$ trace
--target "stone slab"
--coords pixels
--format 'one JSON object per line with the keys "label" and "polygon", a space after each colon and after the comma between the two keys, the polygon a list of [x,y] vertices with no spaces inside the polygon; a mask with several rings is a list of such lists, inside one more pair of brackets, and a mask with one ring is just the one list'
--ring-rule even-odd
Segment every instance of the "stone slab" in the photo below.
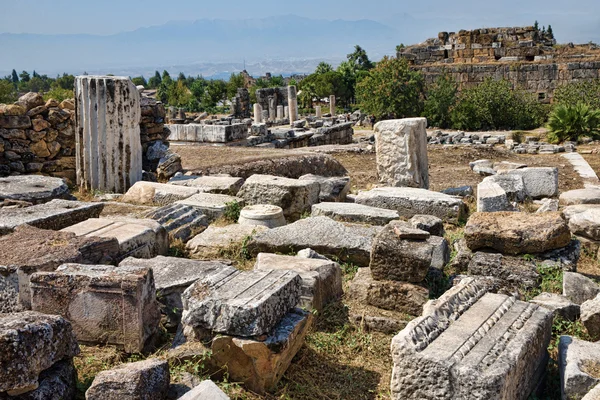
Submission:
{"label": "stone slab", "polygon": [[600,240],[600,205],[585,204],[587,205],[575,205],[566,207],[563,211],[563,213],[568,222],[570,231],[575,235],[584,237],[588,239],[596,241]]}
{"label": "stone slab", "polygon": [[41,372],[39,376],[37,389],[15,396],[10,396],[5,392],[0,394],[0,400],[54,400],[75,399],[77,391],[77,372],[73,364],[73,360],[68,358],[54,364],[49,368]]}
{"label": "stone slab", "polygon": [[224,253],[232,249],[232,247],[243,246],[250,238],[269,229],[263,226],[231,224],[223,227],[219,227],[212,225],[208,227],[205,231],[196,236],[187,243],[186,247],[192,258],[207,258],[222,257]]}
{"label": "stone slab", "polygon": [[120,218],[116,219],[100,218],[92,218],[80,223],[61,230],[61,231],[74,233],[78,236],[91,237],[114,238],[119,242],[120,250],[122,258],[129,256],[141,258],[151,258],[158,255],[167,255],[169,248],[169,239],[168,234],[164,227],[156,221],[149,219]]}
{"label": "stone slab", "polygon": [[180,200],[186,199],[200,192],[199,188],[181,186],[151,182],[141,181],[134,184],[125,194],[120,201],[131,203],[147,205],[168,205]]}
{"label": "stone slab", "polygon": [[468,279],[448,291],[438,299],[425,304],[422,316],[410,322],[392,341],[392,357],[394,365],[391,382],[391,397],[396,400],[405,399],[505,399],[526,400],[536,387],[546,367],[548,346],[551,336],[552,312],[537,305],[520,301],[508,296],[488,293],[485,284]]}
{"label": "stone slab", "polygon": [[377,188],[364,192],[360,192],[356,198],[356,203],[379,208],[384,208],[397,211],[401,217],[410,218],[417,214],[432,215],[451,223],[457,223],[466,215],[466,207],[460,198],[436,192],[415,188],[396,188],[386,187],[384,188]]}
{"label": "stone slab", "polygon": [[304,258],[296,256],[289,256],[266,253],[259,253],[254,267],[255,270],[289,270],[298,273],[302,279],[302,284],[300,300],[298,307],[309,310],[313,309],[321,311],[325,305],[331,303],[340,299],[343,293],[342,286],[342,272],[338,263],[328,260],[312,258]]}
{"label": "stone slab", "polygon": [[204,399],[209,400],[230,400],[229,396],[226,395],[215,383],[210,380],[205,380],[177,400],[202,400]]}
{"label": "stone slab", "polygon": [[345,224],[322,216],[302,219],[286,226],[273,229],[258,234],[251,239],[248,245],[249,250],[255,255],[261,252],[276,253],[282,253],[297,252],[306,248],[310,248],[326,256],[338,257],[342,262],[349,262],[364,267],[368,267],[373,238],[383,228],[374,226],[354,224]]}
{"label": "stone slab", "polygon": [[184,243],[203,231],[209,226],[209,220],[205,214],[198,208],[181,204],[173,204],[162,207],[147,214],[145,217],[156,221],[162,225],[168,233],[171,240],[179,240]]}
{"label": "stone slab", "polygon": [[78,223],[90,218],[98,218],[103,209],[103,203],[84,203],[84,202],[55,199],[47,203],[35,205],[30,207],[20,208],[0,208],[0,235],[12,232],[14,228],[20,225],[27,224],[42,229],[59,230]]}
{"label": "stone slab", "polygon": [[557,197],[559,193],[558,190],[558,168],[554,167],[529,167],[508,171],[507,174],[521,176],[528,196],[534,199],[538,199],[548,197]]}
{"label": "stone slab", "polygon": [[326,177],[310,174],[300,176],[299,180],[305,180],[319,183],[319,202],[343,202],[350,191],[350,177]]}
{"label": "stone slab", "polygon": [[560,196],[560,202],[565,205],[592,204],[600,204],[600,188],[588,188],[586,189],[580,189],[563,192]]}
{"label": "stone slab", "polygon": [[512,174],[501,174],[485,178],[482,183],[492,183],[496,184],[501,187],[506,194],[508,200],[514,202],[522,202],[526,199],[527,195],[523,179],[520,175]]}
{"label": "stone slab", "polygon": [[552,293],[546,293],[544,292],[532,299],[531,302],[537,304],[550,310],[564,319],[571,321],[576,321],[580,314],[580,309],[579,305],[572,302],[564,296]]}
{"label": "stone slab", "polygon": [[374,207],[353,203],[323,202],[312,206],[312,217],[325,216],[341,222],[364,223],[374,225],[385,225],[391,221],[400,218],[397,211]]}
{"label": "stone slab", "polygon": [[64,264],[53,272],[39,272],[31,275],[31,304],[34,311],[61,315],[72,323],[74,332],[79,342],[91,344],[109,344],[121,346],[127,353],[137,353],[143,351],[147,340],[156,333],[160,317],[158,308],[152,270],[146,267],[122,267],[74,264]]}
{"label": "stone slab", "polygon": [[477,188],[477,212],[494,212],[507,211],[512,208],[508,200],[507,194],[503,188],[498,184],[496,182],[483,180],[485,182],[480,183]]}
{"label": "stone slab", "polygon": [[600,365],[600,344],[583,341],[570,336],[561,336],[559,341],[558,358],[562,399],[581,399],[591,390],[600,383],[600,378],[591,372],[590,369],[597,369]]}
{"label": "stone slab", "polygon": [[600,286],[596,282],[589,278],[576,272],[569,272],[565,271],[563,274],[563,295],[574,303],[580,305],[587,301],[595,298],[600,292]]}
{"label": "stone slab", "polygon": [[222,271],[218,277],[213,276],[208,279],[198,280],[185,291],[182,297],[184,308],[182,322],[185,328],[246,337],[262,335],[267,333],[276,326],[284,315],[294,308],[300,299],[301,284],[302,280],[298,274],[292,271],[278,270],[265,271],[239,272]]}
{"label": "stone slab", "polygon": [[169,184],[192,187],[197,189],[203,193],[223,194],[235,196],[238,192],[244,182],[244,178],[225,176],[214,176],[206,175],[208,176],[194,177],[195,176],[189,177],[185,176],[173,178],[169,181]]}
{"label": "stone slab", "polygon": [[59,198],[66,199],[71,198],[67,184],[61,179],[38,175],[22,175],[18,176],[12,176],[0,178],[0,201],[7,200],[16,200],[29,202],[35,204],[45,203],[51,200]]}
{"label": "stone slab", "polygon": [[191,206],[196,208],[206,215],[210,222],[211,222],[221,217],[225,212],[228,204],[236,202],[242,207],[246,204],[244,199],[238,197],[221,194],[203,193],[199,193],[182,200],[175,202],[177,204]]}

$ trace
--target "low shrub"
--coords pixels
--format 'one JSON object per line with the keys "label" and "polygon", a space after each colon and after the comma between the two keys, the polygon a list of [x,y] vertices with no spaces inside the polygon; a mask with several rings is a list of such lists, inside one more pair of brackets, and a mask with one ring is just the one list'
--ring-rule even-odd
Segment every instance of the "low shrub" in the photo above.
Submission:
{"label": "low shrub", "polygon": [[558,104],[550,115],[548,123],[549,134],[547,138],[550,142],[557,143],[562,142],[566,140],[577,141],[585,136],[593,138],[597,136],[600,132],[600,111],[592,108],[581,102],[574,105],[566,105]]}

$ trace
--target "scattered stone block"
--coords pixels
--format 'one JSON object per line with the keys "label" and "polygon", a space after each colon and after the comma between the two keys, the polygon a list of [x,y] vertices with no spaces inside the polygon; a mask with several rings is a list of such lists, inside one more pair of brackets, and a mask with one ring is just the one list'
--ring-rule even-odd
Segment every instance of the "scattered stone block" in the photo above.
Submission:
{"label": "scattered stone block", "polygon": [[437,269],[441,271],[450,261],[451,252],[448,242],[445,238],[439,236],[435,236],[431,235],[426,241],[433,247],[431,263],[431,267]]}
{"label": "scattered stone block", "polygon": [[225,252],[229,250],[234,246],[241,246],[248,241],[248,239],[269,229],[263,226],[233,224],[223,227],[219,227],[212,225],[208,227],[205,231],[195,237],[187,243],[186,247],[192,257],[197,258],[203,258],[220,257]]}
{"label": "scattered stone block", "polygon": [[167,318],[167,328],[177,328],[181,319],[181,315],[183,310],[183,305],[181,296],[185,290],[198,280],[202,279],[206,280],[221,274],[231,274],[236,272],[236,268],[217,261],[206,261],[192,260],[181,258],[159,256],[151,259],[139,259],[131,257],[127,258],[120,263],[118,267],[129,268],[151,268],[153,273],[157,297],[161,307],[161,311]]}
{"label": "scattered stone block", "polygon": [[567,205],[590,204],[600,204],[600,188],[587,188],[585,189],[580,189],[568,191],[561,194],[559,199],[561,204]]}
{"label": "scattered stone block", "polygon": [[353,224],[345,224],[322,216],[303,219],[288,225],[262,232],[251,239],[248,246],[253,255],[261,252],[270,253],[288,253],[292,251],[296,252],[306,248],[311,248],[323,255],[337,257],[343,262],[349,262],[361,266],[368,266],[373,239],[382,227]]}
{"label": "scattered stone block", "polygon": [[478,175],[487,176],[491,176],[496,174],[496,172],[493,167],[494,165],[492,161],[488,160],[479,160],[469,163],[469,165],[473,172],[480,174]]}
{"label": "scattered stone block", "polygon": [[561,213],[532,214],[507,212],[483,213],[477,212],[470,217],[465,228],[465,237],[467,245],[472,251],[487,248],[494,249],[504,254],[533,254],[561,248],[567,246],[571,241],[571,235]]}
{"label": "scattered stone block", "polygon": [[411,218],[409,222],[413,228],[425,231],[429,233],[434,236],[444,236],[445,232],[443,222],[440,218],[430,215],[416,215]]}
{"label": "scattered stone block", "polygon": [[380,208],[372,207],[360,204],[352,203],[324,202],[312,206],[312,217],[325,216],[335,220],[343,222],[360,223],[375,225],[385,225],[391,221],[400,218],[397,211]]}
{"label": "scattered stone block", "polygon": [[388,187],[384,188],[377,188],[364,192],[360,192],[356,198],[356,203],[369,206],[394,210],[398,212],[401,217],[411,218],[415,215],[423,214],[435,216],[447,222],[454,223],[458,223],[466,214],[466,209],[465,205],[460,198],[437,192],[414,188],[395,188]]}
{"label": "scattered stone block", "polygon": [[237,197],[222,194],[198,193],[188,198],[176,202],[176,204],[191,206],[198,209],[207,216],[209,223],[221,217],[226,211],[228,204],[238,203],[240,207],[244,207],[245,203],[244,199]]}
{"label": "scattered stone block", "polygon": [[224,273],[219,275],[220,279],[198,280],[184,292],[183,297],[184,311],[182,321],[185,329],[189,329],[247,337],[262,335],[267,333],[299,302],[302,280],[297,273],[290,271],[274,271],[235,272],[228,275]]}
{"label": "scattered stone block", "polygon": [[103,209],[104,205],[101,203],[88,203],[56,199],[47,203],[35,205],[30,207],[20,208],[0,208],[0,235],[10,233],[18,226],[26,224],[42,229],[59,230],[78,223],[90,218],[98,218]]}
{"label": "scattered stone block", "polygon": [[519,169],[526,168],[527,166],[526,164],[516,163],[505,161],[500,161],[502,162],[494,163],[493,169],[499,174],[505,173],[509,171]]}
{"label": "scattered stone block", "polygon": [[511,210],[511,206],[506,193],[501,186],[494,182],[488,181],[484,181],[478,185],[477,194],[477,212],[497,212]]}
{"label": "scattered stone block", "polygon": [[590,370],[597,370],[600,366],[600,344],[583,341],[570,336],[561,336],[559,342],[558,357],[562,399],[581,399],[596,386],[600,383],[600,378]]}
{"label": "scattered stone block", "polygon": [[117,219],[99,218],[93,218],[61,230],[64,232],[70,232],[79,236],[92,237],[113,238],[117,239],[120,247],[121,256],[130,256],[140,258],[150,258],[160,255],[167,255],[169,248],[169,239],[167,231],[162,225],[155,221],[150,219],[143,219],[121,218]]}
{"label": "scattered stone block", "polygon": [[393,221],[382,229],[374,239],[369,266],[374,279],[379,280],[388,280],[418,283],[424,281],[432,261],[433,246],[427,240],[431,235],[427,232],[411,228],[406,222]]}
{"label": "scattered stone block", "polygon": [[263,204],[275,205],[282,208],[285,217],[292,220],[297,220],[304,212],[309,212],[312,205],[319,202],[319,183],[311,181],[285,178],[269,175],[254,175],[247,179],[237,195],[243,198],[248,205]]}
{"label": "scattered stone block", "polygon": [[0,400],[52,400],[75,399],[77,392],[77,372],[73,364],[73,360],[68,358],[64,360],[59,361],[49,368],[41,372],[39,376],[37,389],[18,395],[12,396],[6,393],[0,393]]}
{"label": "scattered stone block", "polygon": [[71,198],[67,184],[60,178],[55,178],[38,175],[19,175],[0,178],[0,201],[7,200],[13,200],[24,201],[36,204],[45,203],[55,199],[67,199]]}
{"label": "scattered stone block", "polygon": [[188,392],[178,399],[181,400],[230,400],[229,396],[226,395],[215,383],[210,380],[205,380]]}
{"label": "scattered stone block", "polygon": [[522,289],[526,290],[539,287],[541,279],[538,273],[535,263],[516,257],[506,256],[496,253],[476,252],[472,257],[468,265],[468,274],[478,276],[495,277],[502,281],[502,286],[512,293],[517,293]]}
{"label": "scattered stone block", "polygon": [[559,211],[559,200],[555,199],[546,198],[541,200],[541,205],[539,209],[535,212],[538,213],[551,212],[555,212]]}
{"label": "scattered stone block", "polygon": [[134,184],[121,199],[124,202],[152,205],[168,205],[180,200],[186,199],[200,192],[198,189],[193,187],[178,186],[153,182],[140,181]]}
{"label": "scattered stone block", "polygon": [[289,270],[298,273],[302,279],[302,284],[300,300],[298,307],[305,309],[314,309],[320,312],[325,305],[340,299],[343,293],[342,286],[342,273],[339,264],[333,261],[314,258],[308,258],[280,255],[265,253],[259,253],[254,268],[256,270]]}
{"label": "scattered stone block", "polygon": [[193,237],[206,229],[209,224],[208,218],[204,215],[200,209],[190,206],[179,204],[173,204],[162,207],[147,214],[145,217],[156,221],[162,225],[168,233],[171,241],[180,240],[185,243]]}
{"label": "scattered stone block", "polygon": [[74,357],[80,352],[70,322],[57,315],[47,315],[30,311],[19,313],[0,314],[0,352],[2,356],[2,367],[0,371],[0,393],[7,392],[11,397],[34,390],[38,388],[40,374],[62,360]]}
{"label": "scattered stone block", "polygon": [[[581,305],[581,320],[588,332],[590,336],[593,340],[600,340],[600,294],[593,299],[588,300]],[[600,360],[598,360],[599,365],[600,367]]]}
{"label": "scattered stone block", "polygon": [[485,178],[479,186],[480,187],[485,183],[494,183],[500,186],[505,193],[508,201],[517,202],[523,202],[527,195],[525,188],[523,179],[521,176],[512,174],[501,174]]}
{"label": "scattered stone block", "polygon": [[570,231],[575,235],[584,237],[591,240],[598,241],[600,240],[600,205],[574,205],[566,207],[563,211],[563,213],[568,222]]}
{"label": "scattered stone block", "polygon": [[564,296],[552,293],[543,292],[531,300],[531,302],[546,308],[565,319],[571,321],[576,321],[579,317],[580,313],[580,309],[579,305],[572,302]]}
{"label": "scattered stone block", "polygon": [[404,282],[375,280],[372,276],[371,268],[360,268],[352,281],[347,294],[348,298],[369,305],[386,310],[402,312],[411,315],[420,315],[423,305],[429,300],[429,290],[422,286]]}
{"label": "scattered stone block", "polygon": [[350,190],[350,177],[326,177],[310,174],[300,176],[299,180],[304,180],[319,183],[319,202],[344,202],[346,197]]}
{"label": "scattered stone block", "polygon": [[244,182],[243,178],[220,175],[214,176],[208,175],[199,177],[195,176],[187,177],[189,176],[177,177],[173,178],[167,183],[174,185],[186,186],[195,188],[202,193],[208,193],[229,195],[234,196],[238,193]]}
{"label": "scattered stone block", "polygon": [[546,197],[558,197],[558,168],[554,167],[529,167],[509,171],[507,174],[512,175],[521,176],[524,184],[527,195],[533,199],[538,199]]}
{"label": "scattered stone block", "polygon": [[587,301],[595,298],[600,292],[600,287],[596,282],[585,276],[575,272],[563,272],[563,296],[564,296],[576,304],[580,305]]}
{"label": "scattered stone block", "polygon": [[110,370],[100,372],[96,376],[91,386],[86,392],[86,400],[132,400],[136,399],[153,400],[165,400],[169,388],[170,376],[169,366],[167,360],[155,359],[148,359],[143,361],[122,364]]}
{"label": "scattered stone block", "polygon": [[25,225],[16,228],[13,233],[0,237],[0,308],[1,312],[15,312],[31,308],[29,280],[32,273],[42,271],[53,271],[64,263],[84,263],[93,264],[115,262],[119,255],[119,244],[115,238],[93,238],[77,237],[72,233],[44,230]]}
{"label": "scattered stone block", "polygon": [[270,205],[252,205],[244,207],[241,211],[238,221],[239,225],[257,225],[264,226],[270,229],[286,225],[286,221],[281,207]]}
{"label": "scattered stone block", "polygon": [[31,304],[34,311],[60,315],[69,320],[73,326],[73,330],[79,342],[93,344],[110,344],[123,346],[126,352],[131,353],[143,352],[146,341],[156,333],[160,319],[152,270],[141,267],[122,267],[74,264],[65,264],[53,272],[39,272],[31,275]]}
{"label": "scattered stone block", "polygon": [[441,193],[448,194],[446,195],[462,197],[472,196],[474,193],[472,186],[461,186],[463,187],[452,188],[448,188],[441,191]]}
{"label": "scattered stone block", "polygon": [[388,186],[397,187],[411,187],[429,189],[429,177],[427,147],[427,135],[426,130],[427,122],[426,118],[409,118],[405,119],[381,121],[374,126],[377,161],[377,170],[380,182]]}
{"label": "scattered stone block", "polygon": [[452,288],[439,298],[426,304],[422,316],[408,323],[405,329],[393,338],[391,347],[394,366],[391,381],[391,399],[442,399],[473,398],[475,392],[477,398],[527,399],[536,387],[545,370],[547,359],[547,349],[551,336],[552,312],[537,305],[520,301],[505,295],[487,293],[487,286],[481,282],[469,279]]}
{"label": "scattered stone block", "polygon": [[584,396],[582,400],[596,400],[600,399],[600,384],[598,384],[590,391]]}

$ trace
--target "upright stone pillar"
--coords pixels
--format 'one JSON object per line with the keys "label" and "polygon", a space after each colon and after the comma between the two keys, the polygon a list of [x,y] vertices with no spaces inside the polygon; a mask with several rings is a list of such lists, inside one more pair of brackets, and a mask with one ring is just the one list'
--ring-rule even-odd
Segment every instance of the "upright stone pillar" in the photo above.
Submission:
{"label": "upright stone pillar", "polygon": [[260,104],[259,103],[255,103],[254,106],[254,122],[257,124],[262,123],[262,108]]}
{"label": "upright stone pillar", "polygon": [[315,106],[315,110],[316,118],[322,118],[322,111],[321,106]]}
{"label": "upright stone pillar", "polygon": [[277,120],[281,121],[282,120],[284,119],[284,106],[280,105],[278,106],[277,107]]}
{"label": "upright stone pillar", "polygon": [[330,112],[332,117],[335,117],[336,115],[336,99],[335,95],[331,95],[330,98]]}
{"label": "upright stone pillar", "polygon": [[269,111],[267,110],[263,110],[261,111],[262,117],[262,122],[267,122],[269,119]]}
{"label": "upright stone pillar", "polygon": [[285,119],[289,118],[289,106],[284,106],[284,117]]}
{"label": "upright stone pillar", "polygon": [[87,189],[118,193],[125,193],[133,184],[142,179],[142,150],[139,125],[141,117],[140,95],[134,84],[126,77],[92,76],[77,76],[75,85],[76,107],[76,154],[77,184]]}
{"label": "upright stone pillar", "polygon": [[289,116],[290,124],[292,124],[297,118],[297,97],[296,86],[288,86],[288,98]]}
{"label": "upright stone pillar", "polygon": [[276,120],[276,110],[277,112],[276,100],[275,96],[269,96],[268,99],[268,106],[269,118],[272,122]]}
{"label": "upright stone pillar", "polygon": [[424,118],[409,118],[405,119],[381,121],[375,125],[377,169],[379,180],[384,185],[395,187],[411,187],[429,189],[427,142],[426,126],[428,121]]}

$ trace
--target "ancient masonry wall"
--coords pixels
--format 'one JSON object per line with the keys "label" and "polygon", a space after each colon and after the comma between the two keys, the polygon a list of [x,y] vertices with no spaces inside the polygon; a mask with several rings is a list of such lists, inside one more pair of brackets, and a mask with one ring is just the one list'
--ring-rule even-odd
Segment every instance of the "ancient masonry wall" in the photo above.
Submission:
{"label": "ancient masonry wall", "polygon": [[413,66],[413,68],[422,72],[427,83],[432,83],[438,77],[446,72],[459,84],[460,89],[473,87],[482,82],[487,78],[500,79],[505,79],[512,83],[514,87],[518,87],[538,94],[539,100],[552,99],[555,89],[566,83],[600,78],[600,61],[590,61],[588,62],[541,63],[477,64],[439,65],[421,66]]}
{"label": "ancient masonry wall", "polygon": [[288,106],[288,87],[287,86],[283,87],[273,88],[258,89],[256,92],[257,103],[261,105],[263,111],[269,111],[269,97],[272,97],[274,101],[273,105],[275,109],[280,105],[286,107]]}

